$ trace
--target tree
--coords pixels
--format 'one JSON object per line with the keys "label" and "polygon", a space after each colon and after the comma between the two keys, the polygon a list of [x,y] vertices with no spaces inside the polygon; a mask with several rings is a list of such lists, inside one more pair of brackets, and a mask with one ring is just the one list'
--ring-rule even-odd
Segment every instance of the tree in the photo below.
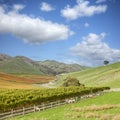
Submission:
{"label": "tree", "polygon": [[65,82],[63,84],[64,87],[73,86],[85,86],[82,84],[80,84],[79,80],[73,77],[68,77],[64,80]]}
{"label": "tree", "polygon": [[104,61],[104,65],[106,65],[110,63],[108,62],[110,61],[106,60]]}

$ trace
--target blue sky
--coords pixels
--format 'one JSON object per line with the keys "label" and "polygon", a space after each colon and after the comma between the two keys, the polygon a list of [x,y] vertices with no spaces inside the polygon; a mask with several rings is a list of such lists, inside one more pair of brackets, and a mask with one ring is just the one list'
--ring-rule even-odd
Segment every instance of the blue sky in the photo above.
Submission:
{"label": "blue sky", "polygon": [[120,13],[119,15],[120,9],[120,0],[63,0],[65,1],[59,0],[0,0],[0,53],[7,54],[11,56],[25,56],[37,61],[42,60],[56,60],[61,62],[70,63],[77,63],[82,65],[93,66],[97,66],[102,65],[104,60],[109,60],[111,63],[114,62],[120,61]]}

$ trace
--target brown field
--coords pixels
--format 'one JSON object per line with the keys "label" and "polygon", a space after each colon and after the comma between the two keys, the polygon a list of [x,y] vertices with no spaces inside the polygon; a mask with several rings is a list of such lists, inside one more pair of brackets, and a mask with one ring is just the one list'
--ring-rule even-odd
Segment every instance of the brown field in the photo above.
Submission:
{"label": "brown field", "polygon": [[34,83],[38,83],[39,84],[43,83],[47,83],[55,79],[55,77],[54,76],[50,76],[36,75],[20,75],[20,77],[23,77],[34,81]]}
{"label": "brown field", "polygon": [[0,80],[0,88],[4,88],[13,89],[32,89],[36,87],[32,86],[32,84],[27,84],[15,82],[6,81],[2,80]]}
{"label": "brown field", "polygon": [[26,88],[26,89],[30,88],[34,88],[36,87],[31,84],[40,84],[50,82],[50,81],[56,79],[52,76],[48,76],[34,75],[13,75],[4,73],[0,73],[0,88],[13,88],[17,89],[16,88],[20,89],[21,87],[21,89]]}

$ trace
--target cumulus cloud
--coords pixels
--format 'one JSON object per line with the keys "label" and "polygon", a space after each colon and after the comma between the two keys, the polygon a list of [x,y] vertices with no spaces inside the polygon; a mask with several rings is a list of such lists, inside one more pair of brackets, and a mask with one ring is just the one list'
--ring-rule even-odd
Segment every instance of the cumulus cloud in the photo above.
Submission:
{"label": "cumulus cloud", "polygon": [[14,5],[12,10],[7,12],[1,5],[0,8],[0,33],[10,33],[18,37],[19,38],[23,39],[25,42],[30,43],[34,43],[36,44],[44,42],[58,40],[62,40],[67,39],[69,35],[72,35],[73,33],[68,27],[68,26],[62,24],[54,23],[50,21],[46,21],[42,19],[38,18],[33,18],[24,14],[20,14],[19,11],[23,9],[26,6],[22,5]]}
{"label": "cumulus cloud", "polygon": [[61,11],[61,15],[64,17],[68,20],[74,20],[80,17],[89,17],[95,15],[93,14],[97,14],[104,13],[107,9],[107,5],[90,5],[90,2],[88,1],[77,0],[77,4],[75,6],[71,7],[68,5],[63,9]]}
{"label": "cumulus cloud", "polygon": [[97,0],[96,2],[97,4],[102,3],[108,1],[106,0]]}
{"label": "cumulus cloud", "polygon": [[43,12],[44,11],[48,12],[54,10],[54,8],[49,4],[45,2],[42,2],[40,8]]}
{"label": "cumulus cloud", "polygon": [[13,11],[17,12],[23,9],[24,9],[25,5],[18,4],[14,4],[16,5],[13,5]]}
{"label": "cumulus cloud", "polygon": [[91,62],[91,65],[98,65],[102,64],[104,60],[110,60],[108,61],[113,62],[120,61],[120,50],[111,48],[104,42],[101,40],[105,38],[106,34],[107,33],[102,33],[99,35],[93,33],[89,33],[88,36],[86,36],[82,38],[82,42],[80,43],[78,43],[74,46],[70,48],[70,49],[72,53],[72,55],[73,55],[79,58],[80,59],[84,60],[84,62],[89,63],[87,62]]}
{"label": "cumulus cloud", "polygon": [[85,28],[86,27],[89,27],[89,23],[84,23]]}

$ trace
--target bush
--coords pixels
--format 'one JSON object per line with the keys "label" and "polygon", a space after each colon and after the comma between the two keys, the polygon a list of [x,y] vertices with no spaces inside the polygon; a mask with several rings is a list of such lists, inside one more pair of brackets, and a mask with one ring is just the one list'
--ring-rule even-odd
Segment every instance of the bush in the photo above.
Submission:
{"label": "bush", "polygon": [[78,79],[72,77],[68,77],[63,81],[65,81],[62,86],[66,87],[71,86],[84,86],[84,85],[80,83]]}

